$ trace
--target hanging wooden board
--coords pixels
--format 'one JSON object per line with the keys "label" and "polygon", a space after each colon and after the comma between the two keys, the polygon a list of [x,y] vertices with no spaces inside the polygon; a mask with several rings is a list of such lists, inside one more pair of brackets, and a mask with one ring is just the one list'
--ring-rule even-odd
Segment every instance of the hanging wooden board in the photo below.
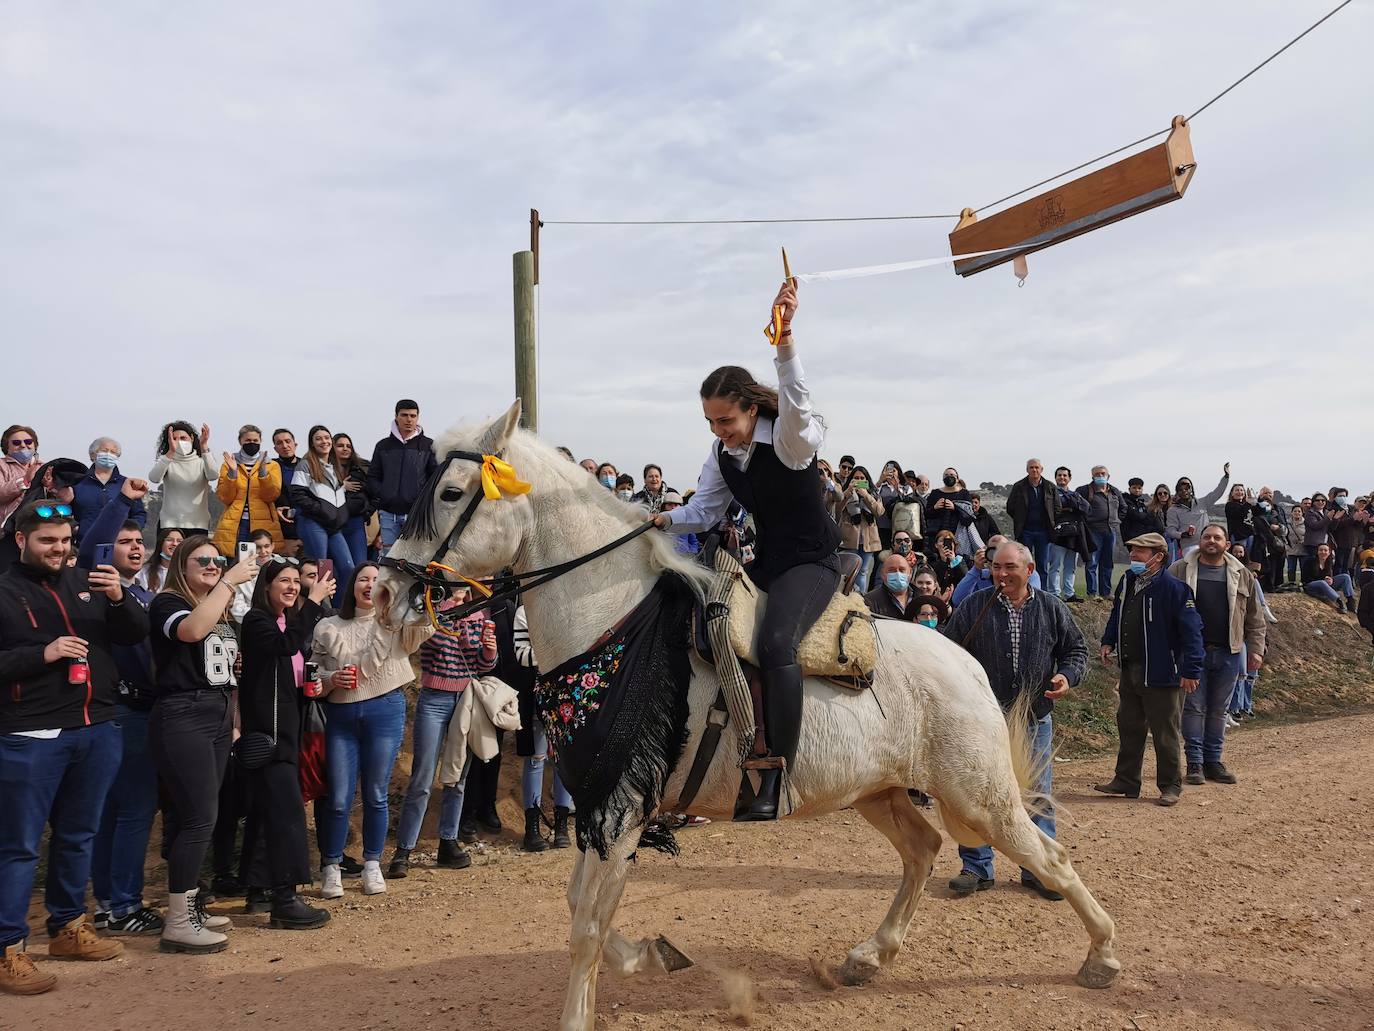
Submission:
{"label": "hanging wooden board", "polygon": [[996,250],[1000,253],[954,262],[955,272],[962,276],[972,275],[1032,252],[1040,250],[1182,197],[1196,169],[1187,119],[1180,115],[1172,120],[1172,130],[1164,142],[980,220],[972,209],[965,208],[955,229],[949,236],[952,255]]}

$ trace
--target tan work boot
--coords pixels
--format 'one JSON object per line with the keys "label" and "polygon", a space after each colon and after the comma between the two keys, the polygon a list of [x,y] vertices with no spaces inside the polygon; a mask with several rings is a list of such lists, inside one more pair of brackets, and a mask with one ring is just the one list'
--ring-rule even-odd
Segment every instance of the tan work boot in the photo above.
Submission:
{"label": "tan work boot", "polygon": [[99,936],[89,922],[87,916],[83,914],[64,926],[60,932],[50,939],[48,953],[50,958],[89,961],[103,961],[113,959],[123,953],[123,943]]}
{"label": "tan work boot", "polygon": [[40,971],[25,951],[22,942],[6,947],[0,960],[0,992],[18,995],[35,995],[49,991],[55,986],[57,978],[53,974]]}

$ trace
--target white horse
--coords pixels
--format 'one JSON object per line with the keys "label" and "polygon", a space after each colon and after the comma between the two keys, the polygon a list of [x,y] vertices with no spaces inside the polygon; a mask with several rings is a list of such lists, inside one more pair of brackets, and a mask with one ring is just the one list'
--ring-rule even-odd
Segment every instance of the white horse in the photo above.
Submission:
{"label": "white horse", "polygon": [[[978,663],[957,645],[919,625],[883,621],[874,697],[808,678],[800,742],[791,778],[802,803],[792,816],[814,817],[852,806],[891,841],[901,856],[904,872],[897,895],[877,931],[849,952],[840,974],[850,985],[865,982],[895,959],[941,844],[941,835],[909,800],[907,788],[919,787],[937,799],[944,827],[958,842],[972,846],[987,842],[1067,898],[1087,929],[1091,947],[1077,975],[1080,985],[1105,989],[1119,973],[1112,921],[1072,870],[1066,849],[1037,829],[1027,814],[1022,786],[1028,783],[1028,736],[1014,719],[1011,731]],[[510,566],[519,574],[583,556],[615,540],[643,521],[642,513],[618,500],[581,469],[518,427],[519,402],[487,426],[452,429],[436,445],[441,461],[450,451],[502,455],[532,490],[477,503],[470,520],[444,552],[442,562],[468,576],[485,576]],[[585,652],[652,590],[663,570],[676,571],[700,587],[708,573],[675,552],[671,538],[653,531],[523,596],[532,644],[545,670]],[[606,823],[607,855],[588,848],[577,857],[567,893],[572,916],[570,981],[560,1026],[565,1031],[591,1031],[595,1023],[595,993],[599,958],[622,975],[656,967],[659,961],[651,940],[630,943],[611,927],[645,823],[638,805]],[[481,486],[477,462],[453,458],[426,488],[432,534],[413,535],[393,546],[388,557],[426,566]],[[662,797],[647,801],[674,812],[718,687],[716,671],[693,656],[685,749],[669,757]],[[731,820],[741,781],[729,729],[690,808],[692,814]],[[378,610],[392,626],[427,618],[410,605],[411,577],[394,569],[383,569],[377,589]]]}

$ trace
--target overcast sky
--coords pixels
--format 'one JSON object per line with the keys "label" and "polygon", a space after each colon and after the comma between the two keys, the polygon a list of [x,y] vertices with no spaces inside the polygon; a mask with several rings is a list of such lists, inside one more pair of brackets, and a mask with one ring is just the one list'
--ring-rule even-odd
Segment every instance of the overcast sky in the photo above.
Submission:
{"label": "overcast sky", "polygon": [[[645,3],[65,3],[0,1],[0,331],[7,367],[0,418],[37,427],[44,457],[79,456],[100,432],[123,439],[126,473],[146,473],[158,427],[171,417],[210,422],[217,455],[242,422],[347,430],[369,454],[399,396],[418,397],[428,431],[502,410],[513,396],[511,254],[527,245],[530,206],[549,220],[948,214],[989,201],[1188,114],[1332,6],[1335,0],[1124,5],[1049,2]],[[1353,4],[1194,122],[1197,173],[1185,199],[1033,256],[1023,290],[1005,266],[963,281],[947,268],[804,287],[796,331],[815,400],[831,426],[826,455],[852,452],[875,467],[890,456],[931,475],[952,462],[972,481],[1016,479],[1028,454],[1073,466],[1079,482],[1096,460],[1152,483],[1188,473],[1206,490],[1229,457],[1239,478],[1302,492],[1334,483],[1370,487],[1371,384],[1374,77],[1369,74],[1370,4]],[[695,391],[709,369],[728,361],[773,377],[762,329],[786,244],[798,272],[891,262],[944,254],[953,221],[687,228],[545,227],[541,313],[541,435],[631,471],[657,460],[676,486],[691,486],[709,443]]]}

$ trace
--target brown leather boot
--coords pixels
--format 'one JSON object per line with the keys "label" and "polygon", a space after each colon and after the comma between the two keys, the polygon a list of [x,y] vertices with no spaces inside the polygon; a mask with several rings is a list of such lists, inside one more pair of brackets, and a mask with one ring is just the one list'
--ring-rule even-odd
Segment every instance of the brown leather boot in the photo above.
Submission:
{"label": "brown leather boot", "polygon": [[64,926],[58,934],[50,939],[48,953],[51,958],[90,961],[103,961],[113,959],[123,953],[123,943],[99,936],[83,914]]}
{"label": "brown leather boot", "polygon": [[53,974],[40,971],[23,948],[23,943],[17,943],[5,948],[0,959],[0,992],[18,995],[35,995],[49,991],[55,986],[57,978]]}

